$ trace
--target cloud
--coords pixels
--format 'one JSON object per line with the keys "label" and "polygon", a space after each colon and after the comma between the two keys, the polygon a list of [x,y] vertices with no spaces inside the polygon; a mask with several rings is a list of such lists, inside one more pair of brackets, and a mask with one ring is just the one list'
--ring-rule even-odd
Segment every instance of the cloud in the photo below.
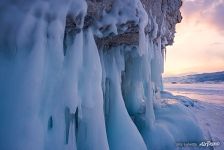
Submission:
{"label": "cloud", "polygon": [[220,4],[215,7],[213,12],[213,16],[211,17],[211,21],[221,29],[224,30],[224,0],[223,3]]}
{"label": "cloud", "polygon": [[214,42],[209,45],[211,46],[216,46],[219,45],[217,46],[222,45],[224,46],[224,42]]}
{"label": "cloud", "polygon": [[184,18],[188,19],[193,17],[196,18],[197,18],[197,22],[206,23],[207,23],[213,26],[219,30],[224,33],[224,0],[184,0],[182,11]]}

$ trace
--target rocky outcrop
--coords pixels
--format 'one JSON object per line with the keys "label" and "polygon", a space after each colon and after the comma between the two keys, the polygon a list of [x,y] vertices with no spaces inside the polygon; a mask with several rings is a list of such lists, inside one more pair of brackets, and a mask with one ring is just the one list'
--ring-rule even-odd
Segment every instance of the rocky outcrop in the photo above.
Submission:
{"label": "rocky outcrop", "polygon": [[[174,37],[176,24],[181,22],[182,18],[180,8],[182,5],[182,0],[141,0],[142,5],[147,13],[149,18],[149,22],[144,30],[146,34],[153,35],[151,34],[156,34],[155,39],[160,36],[162,39],[162,44],[164,41],[163,47],[168,45],[172,45]],[[107,46],[111,46],[115,45],[115,46],[123,44],[132,44],[134,45],[138,43],[139,26],[139,22],[134,17],[128,19],[124,22],[115,24],[117,31],[116,35],[113,31],[106,34],[104,38],[95,37],[98,46],[106,45]],[[105,0],[87,0],[88,9],[87,10],[87,14],[84,21],[84,28],[87,28],[91,26],[98,29],[101,33],[108,32],[108,31],[112,24],[104,24],[98,27],[98,23],[106,17],[104,14],[106,13],[110,14],[116,5],[116,1],[110,0],[111,1]],[[66,31],[68,32],[72,30],[78,30],[76,26],[79,22],[78,16],[74,19],[68,15],[66,25]],[[130,13],[135,13],[136,17],[138,17],[138,8],[132,8]],[[117,11],[118,15],[122,15],[122,7]],[[122,6],[125,7],[127,6]]]}

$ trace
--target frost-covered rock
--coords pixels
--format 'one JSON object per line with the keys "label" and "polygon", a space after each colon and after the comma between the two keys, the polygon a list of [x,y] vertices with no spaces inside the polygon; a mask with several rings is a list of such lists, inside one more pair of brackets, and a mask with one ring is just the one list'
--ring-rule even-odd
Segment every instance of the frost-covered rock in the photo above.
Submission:
{"label": "frost-covered rock", "polygon": [[[175,142],[182,141],[199,141],[203,138],[200,131],[188,110],[179,106],[165,106],[160,100],[160,92],[163,88],[162,82],[163,64],[166,46],[172,44],[175,31],[175,24],[181,22],[180,8],[182,4],[181,0],[68,0],[19,0],[15,1],[1,0],[0,5],[0,90],[0,149],[37,150],[61,150],[65,149],[74,150],[120,150],[175,149]],[[193,133],[187,131],[192,129]],[[166,142],[161,143],[161,139]]]}

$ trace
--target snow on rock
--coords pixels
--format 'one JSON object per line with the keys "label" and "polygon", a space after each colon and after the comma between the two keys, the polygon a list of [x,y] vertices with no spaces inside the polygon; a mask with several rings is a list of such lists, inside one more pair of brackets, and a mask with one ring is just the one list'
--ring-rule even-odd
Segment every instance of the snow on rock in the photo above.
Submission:
{"label": "snow on rock", "polygon": [[0,20],[1,24],[0,35],[0,149],[37,150],[45,149],[50,150],[60,150],[64,149],[75,150],[121,150],[125,149],[136,150],[156,149],[161,150],[175,149],[175,142],[182,141],[200,141],[203,137],[191,114],[184,107],[163,103],[160,98],[160,91],[163,90],[162,80],[165,46],[172,44],[175,31],[175,24],[181,22],[180,8],[182,4],[181,0],[161,0],[157,1],[151,0],[66,0],[39,0],[15,1],[1,0],[0,5]]}

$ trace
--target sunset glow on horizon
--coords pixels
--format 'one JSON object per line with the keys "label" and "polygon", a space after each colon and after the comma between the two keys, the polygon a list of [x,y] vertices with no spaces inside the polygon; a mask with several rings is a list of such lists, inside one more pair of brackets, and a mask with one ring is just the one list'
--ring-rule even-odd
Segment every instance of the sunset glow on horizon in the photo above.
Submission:
{"label": "sunset glow on horizon", "polygon": [[185,0],[182,7],[182,13],[183,19],[181,23],[177,25],[176,30],[176,34],[173,45],[167,47],[167,53],[165,65],[165,69],[164,76],[170,76],[197,73],[207,72],[224,71],[224,0]]}

